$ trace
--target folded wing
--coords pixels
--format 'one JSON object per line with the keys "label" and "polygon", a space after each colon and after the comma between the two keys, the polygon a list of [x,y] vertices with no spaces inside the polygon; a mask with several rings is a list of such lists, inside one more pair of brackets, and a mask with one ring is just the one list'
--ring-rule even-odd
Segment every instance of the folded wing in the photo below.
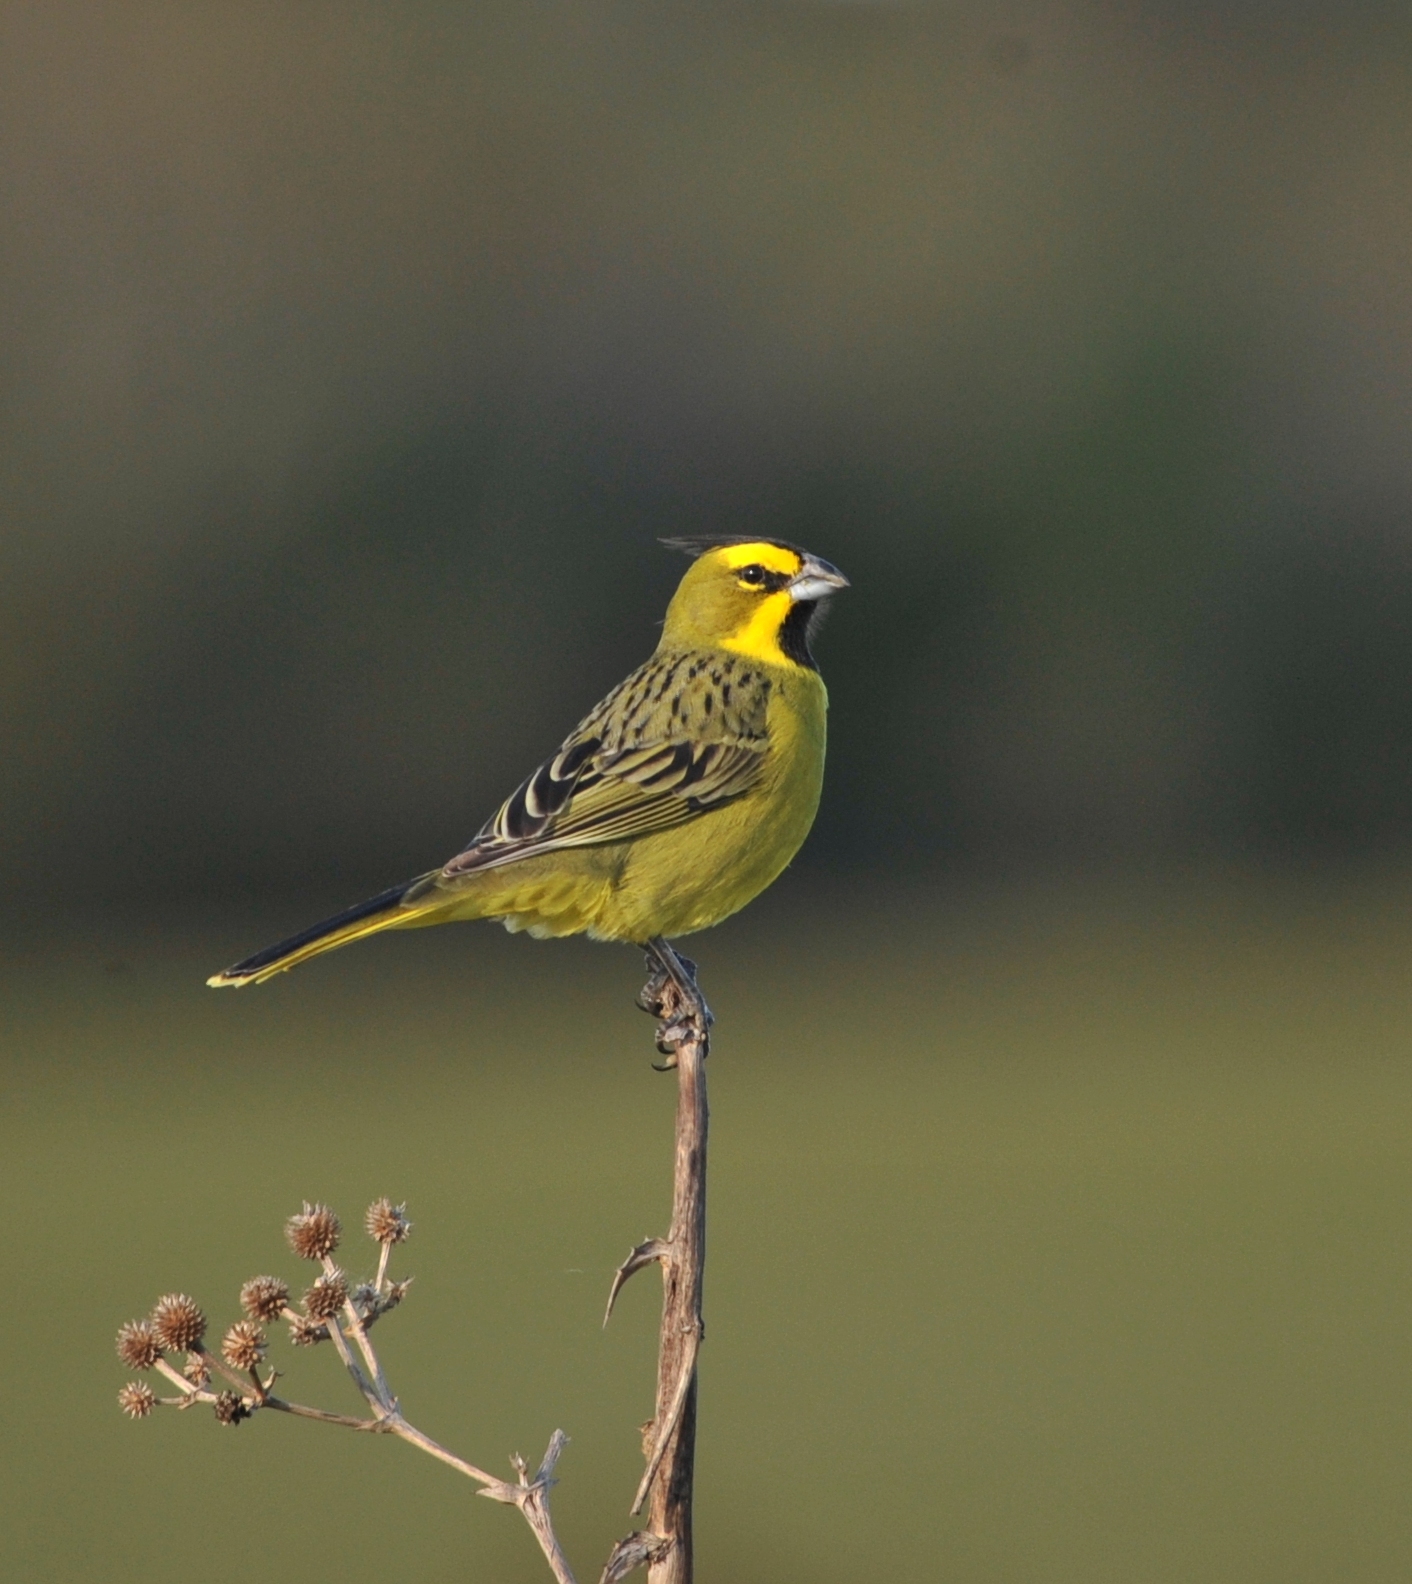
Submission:
{"label": "folded wing", "polygon": [[[606,721],[601,705],[550,759],[529,776],[459,854],[444,866],[432,884],[550,851],[630,839],[685,823],[740,797],[756,784],[764,768],[768,744],[765,721],[768,687],[752,686],[757,677],[722,676],[721,672],[663,669],[660,662],[645,668],[618,691],[631,708],[620,708]],[[664,674],[672,685],[653,684]]]}

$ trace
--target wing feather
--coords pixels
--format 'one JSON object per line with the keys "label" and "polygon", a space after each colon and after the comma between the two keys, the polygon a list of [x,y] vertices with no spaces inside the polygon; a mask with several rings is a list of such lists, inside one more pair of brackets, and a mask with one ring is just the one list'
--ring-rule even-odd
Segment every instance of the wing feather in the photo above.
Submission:
{"label": "wing feather", "polygon": [[[462,851],[440,870],[441,881],[556,850],[627,840],[694,820],[751,790],[763,771],[769,741],[764,725],[769,683],[747,671],[724,676],[711,657],[659,656],[629,679],[586,718],[555,754],[528,777]],[[724,680],[729,707],[712,708]]]}

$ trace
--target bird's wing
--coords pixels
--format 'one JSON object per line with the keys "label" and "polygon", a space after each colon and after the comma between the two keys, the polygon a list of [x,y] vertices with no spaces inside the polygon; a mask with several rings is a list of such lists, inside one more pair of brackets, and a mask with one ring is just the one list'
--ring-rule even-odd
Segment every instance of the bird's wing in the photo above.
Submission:
{"label": "bird's wing", "polygon": [[765,718],[770,683],[759,672],[706,657],[693,664],[689,658],[658,657],[639,670],[598,706],[564,744],[513,793],[466,847],[439,872],[441,881],[555,850],[631,839],[693,820],[750,790],[762,773],[768,747]]}

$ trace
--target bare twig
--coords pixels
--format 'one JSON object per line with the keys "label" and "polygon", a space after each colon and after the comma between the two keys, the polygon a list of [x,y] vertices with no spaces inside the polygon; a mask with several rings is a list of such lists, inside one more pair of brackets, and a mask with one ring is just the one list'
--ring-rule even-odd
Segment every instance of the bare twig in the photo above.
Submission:
{"label": "bare twig", "polygon": [[232,1368],[220,1357],[203,1347],[194,1350],[205,1364],[208,1370],[221,1374],[237,1391],[244,1393],[250,1389],[250,1381]]}
{"label": "bare twig", "polygon": [[[403,1209],[381,1200],[369,1209],[368,1232],[382,1243],[376,1284],[347,1289],[346,1279],[330,1257],[342,1233],[338,1220],[326,1206],[307,1206],[286,1228],[296,1252],[322,1262],[324,1274],[305,1296],[305,1314],[288,1305],[288,1285],[273,1278],[255,1278],[242,1289],[241,1300],[250,1319],[231,1329],[223,1346],[236,1358],[257,1363],[266,1345],[256,1320],[288,1319],[297,1343],[331,1339],[349,1376],[369,1405],[372,1417],[356,1418],[274,1396],[275,1371],[264,1381],[254,1366],[243,1372],[202,1345],[206,1318],[185,1294],[160,1299],[151,1319],[125,1325],[118,1335],[118,1353],[134,1370],[155,1370],[179,1390],[177,1397],[159,1398],[142,1382],[129,1383],[118,1400],[133,1417],[145,1417],[157,1407],[191,1408],[201,1403],[212,1407],[219,1422],[233,1426],[265,1409],[365,1433],[393,1435],[480,1484],[480,1494],[518,1508],[539,1545],[558,1584],[576,1584],[555,1534],[548,1505],[554,1470],[569,1438],[556,1429],[534,1477],[518,1454],[511,1460],[516,1480],[502,1480],[448,1450],[404,1419],[368,1333],[370,1325],[399,1303],[409,1283],[387,1280],[388,1252],[411,1230]],[[189,1374],[182,1374],[164,1354],[186,1350]],[[231,1383],[235,1390],[211,1390],[213,1374]],[[328,1313],[328,1302],[339,1303],[338,1313]]]}
{"label": "bare twig", "polygon": [[617,1270],[610,1288],[603,1323],[606,1327],[612,1315],[618,1295],[630,1277],[653,1263],[657,1263],[670,1254],[670,1245],[661,1239],[649,1239],[634,1248]]}
{"label": "bare twig", "polygon": [[695,1444],[697,1357],[704,1330],[702,1300],[705,1248],[705,1206],[708,1116],[705,1068],[712,1015],[696,983],[694,965],[659,937],[648,945],[650,976],[638,1003],[659,1019],[658,1046],[678,1075],[672,1221],[666,1240],[648,1240],[633,1250],[615,1275],[608,1302],[609,1313],[624,1283],[652,1262],[661,1265],[664,1286],[655,1416],[644,1431],[645,1470],[631,1509],[635,1513],[647,1504],[648,1529],[618,1543],[602,1577],[609,1584],[645,1562],[650,1584],[691,1584],[693,1573],[692,1510]]}
{"label": "bare twig", "polygon": [[527,1466],[517,1455],[512,1461],[518,1473],[518,1483],[513,1486],[494,1484],[478,1494],[497,1500],[511,1502],[518,1507],[535,1536],[556,1579],[562,1584],[574,1584],[574,1578],[554,1533],[548,1507],[548,1491],[554,1485],[553,1471],[568,1439],[562,1430],[555,1430],[533,1480],[526,1480]]}
{"label": "bare twig", "polygon": [[187,1397],[194,1397],[198,1390],[189,1382],[164,1359],[157,1359],[155,1366],[157,1370],[172,1382]]}
{"label": "bare twig", "polygon": [[[688,1331],[683,1334],[683,1344],[674,1363],[675,1379],[665,1415],[660,1412],[654,1419],[652,1440],[645,1445],[647,1462],[631,1511],[637,1512],[646,1500],[655,1477],[662,1464],[672,1440],[673,1433],[680,1424],[689,1394],[694,1392],[696,1381],[696,1361],[699,1344],[699,1334]],[[663,1336],[667,1333],[664,1323]]]}
{"label": "bare twig", "polygon": [[[172,1294],[160,1300],[150,1319],[132,1322],[119,1332],[118,1353],[134,1370],[156,1370],[178,1390],[175,1397],[159,1398],[144,1381],[131,1381],[118,1398],[125,1412],[142,1419],[159,1406],[185,1409],[208,1404],[221,1424],[235,1425],[264,1409],[364,1433],[393,1435],[478,1483],[481,1496],[518,1508],[539,1545],[557,1584],[576,1584],[549,1515],[549,1494],[567,1437],[556,1429],[533,1477],[519,1455],[511,1459],[515,1480],[501,1480],[442,1446],[405,1419],[370,1338],[371,1327],[400,1302],[410,1282],[388,1279],[390,1249],[412,1231],[404,1207],[383,1198],[369,1207],[364,1226],[381,1246],[375,1282],[352,1286],[331,1257],[342,1236],[341,1222],[328,1206],[308,1204],[285,1225],[289,1245],[300,1257],[322,1265],[322,1273],[304,1295],[302,1312],[290,1305],[288,1284],[276,1277],[254,1277],[240,1290],[245,1319],[227,1331],[220,1356],[202,1346],[207,1319],[187,1295]],[[678,1077],[672,1217],[668,1236],[636,1245],[614,1275],[604,1324],[625,1282],[648,1265],[661,1265],[664,1289],[654,1418],[644,1428],[644,1472],[631,1510],[647,1509],[647,1527],[617,1543],[602,1573],[602,1584],[614,1584],[645,1565],[649,1584],[692,1584],[692,1517],[698,1353],[703,1336],[702,1285],[704,1264],[707,1109],[705,1070],[712,1016],[695,981],[695,967],[660,937],[648,945],[649,981],[638,1002],[658,1019],[657,1045]],[[287,1319],[296,1346],[331,1340],[350,1378],[369,1406],[371,1417],[340,1414],[273,1395],[277,1371],[260,1376],[266,1341],[258,1322]],[[187,1354],[185,1375],[164,1354]],[[215,1376],[234,1389],[212,1389]]]}
{"label": "bare twig", "polygon": [[[378,1405],[384,1410],[391,1410],[394,1405],[382,1367],[371,1346],[363,1321],[350,1294],[342,1307],[349,1332],[355,1340],[371,1378],[372,1391]],[[381,1294],[382,1277],[385,1272],[389,1245],[384,1243],[380,1259],[377,1292]],[[337,1268],[329,1256],[322,1261],[327,1275],[333,1276]],[[336,1344],[342,1340],[334,1335],[339,1328],[331,1319],[329,1325],[330,1335],[335,1337]],[[340,1352],[345,1354],[345,1364],[352,1370],[344,1347],[340,1347]]]}
{"label": "bare twig", "polygon": [[637,1568],[650,1565],[666,1557],[672,1543],[659,1536],[640,1531],[631,1534],[618,1542],[611,1554],[600,1578],[600,1584],[616,1584]]}
{"label": "bare twig", "polygon": [[[517,1456],[511,1461],[519,1476],[515,1483],[503,1481],[448,1450],[404,1419],[388,1387],[382,1367],[351,1298],[345,1305],[345,1313],[351,1316],[349,1323],[372,1379],[367,1377],[352,1356],[337,1317],[330,1317],[326,1324],[349,1374],[367,1399],[375,1417],[372,1423],[465,1475],[483,1487],[479,1494],[517,1507],[531,1529],[558,1584],[575,1584],[574,1577],[555,1535],[549,1510],[548,1493],[554,1482],[552,1472],[569,1438],[556,1429],[534,1480],[527,1479],[526,1465]],[[357,1428],[364,1428],[366,1422],[355,1422]]]}
{"label": "bare twig", "polygon": [[378,1417],[384,1417],[386,1410],[373,1383],[353,1358],[337,1316],[328,1316],[325,1322],[329,1337],[333,1341],[346,1370],[357,1387]]}
{"label": "bare twig", "polygon": [[389,1433],[391,1428],[386,1420],[364,1419],[338,1414],[296,1403],[267,1394],[260,1406],[292,1415],[362,1431],[377,1433]]}

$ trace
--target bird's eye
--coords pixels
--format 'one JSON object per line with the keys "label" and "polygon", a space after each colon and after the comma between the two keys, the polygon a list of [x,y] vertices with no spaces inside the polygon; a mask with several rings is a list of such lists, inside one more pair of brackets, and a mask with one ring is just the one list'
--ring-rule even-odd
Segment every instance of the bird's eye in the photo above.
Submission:
{"label": "bird's eye", "polygon": [[758,586],[765,582],[767,576],[765,568],[757,564],[751,564],[742,568],[738,574],[740,581],[749,585]]}

